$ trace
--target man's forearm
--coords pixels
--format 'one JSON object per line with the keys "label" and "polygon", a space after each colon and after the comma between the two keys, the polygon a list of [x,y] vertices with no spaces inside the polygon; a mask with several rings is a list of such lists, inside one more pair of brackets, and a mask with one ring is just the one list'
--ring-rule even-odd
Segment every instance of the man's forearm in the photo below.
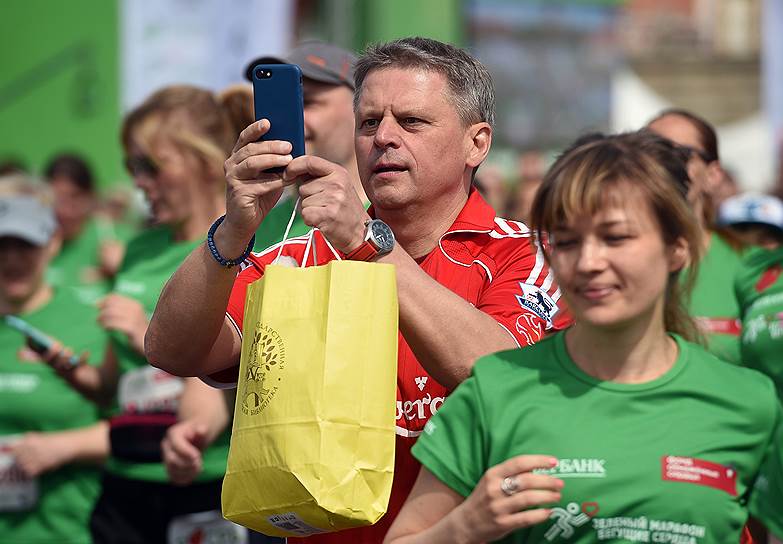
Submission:
{"label": "man's forearm", "polygon": [[515,340],[490,316],[481,311],[427,275],[405,251],[398,247],[390,254],[380,258],[379,262],[396,264],[400,316],[400,330],[424,369],[441,384],[451,389],[469,376],[473,364],[478,357],[497,351],[517,347]]}
{"label": "man's forearm", "polygon": [[209,367],[208,357],[223,325],[226,307],[238,269],[221,267],[213,258],[205,244],[201,244],[190,254],[167,283],[162,292],[145,337],[145,354],[150,363],[173,374],[183,376],[196,376],[216,370]]}

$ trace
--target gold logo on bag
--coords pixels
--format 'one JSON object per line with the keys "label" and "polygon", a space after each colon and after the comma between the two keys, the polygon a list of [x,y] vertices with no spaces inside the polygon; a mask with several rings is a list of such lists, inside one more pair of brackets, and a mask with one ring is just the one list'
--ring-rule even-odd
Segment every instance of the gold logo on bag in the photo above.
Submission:
{"label": "gold logo on bag", "polygon": [[257,415],[266,408],[279,389],[279,383],[282,378],[281,373],[284,369],[285,355],[285,347],[282,339],[277,331],[261,323],[257,323],[255,332],[250,350],[249,359],[245,376],[243,394],[242,411],[247,415]]}

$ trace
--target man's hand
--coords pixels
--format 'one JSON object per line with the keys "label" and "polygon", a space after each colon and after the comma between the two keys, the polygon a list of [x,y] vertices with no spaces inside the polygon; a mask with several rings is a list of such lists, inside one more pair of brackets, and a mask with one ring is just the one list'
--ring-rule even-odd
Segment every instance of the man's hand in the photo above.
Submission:
{"label": "man's hand", "polygon": [[142,306],[138,301],[118,294],[111,294],[98,301],[99,314],[98,322],[105,330],[115,330],[125,334],[134,350],[143,354],[144,344],[144,338],[149,322]]}
{"label": "man's hand", "polygon": [[28,478],[33,478],[50,471],[58,468],[68,462],[68,445],[65,441],[59,440],[57,436],[34,432],[28,432],[10,447],[15,458],[16,462]]}
{"label": "man's hand", "polygon": [[283,178],[286,184],[295,182],[299,184],[300,203],[303,220],[309,226],[318,228],[338,250],[348,253],[362,244],[366,230],[364,224],[369,218],[353,186],[347,171],[343,167],[316,156],[302,156],[291,161],[284,173]]}
{"label": "man's hand", "polygon": [[280,174],[267,173],[263,171],[277,167],[286,167],[292,160],[290,143],[282,141],[258,141],[270,128],[269,120],[263,119],[252,124],[242,131],[229,158],[223,163],[227,183],[226,192],[226,217],[215,235],[216,244],[220,253],[228,258],[233,258],[243,253],[249,241],[261,223],[263,219],[279,200],[285,184]]}
{"label": "man's hand", "polygon": [[203,468],[202,450],[206,445],[207,428],[204,424],[186,420],[181,421],[170,427],[161,443],[164,463],[171,482],[177,485],[188,485],[196,478]]}

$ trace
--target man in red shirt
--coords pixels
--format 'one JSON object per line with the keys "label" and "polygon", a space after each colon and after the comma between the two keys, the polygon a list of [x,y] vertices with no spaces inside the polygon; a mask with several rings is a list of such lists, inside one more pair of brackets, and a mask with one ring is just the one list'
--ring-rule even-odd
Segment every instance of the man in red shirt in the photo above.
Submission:
{"label": "man in red shirt", "polygon": [[[395,264],[400,312],[395,478],[388,513],[372,527],[310,537],[308,542],[380,543],[408,493],[420,468],[408,451],[430,416],[438,409],[448,392],[469,375],[474,359],[487,353],[532,344],[553,326],[559,294],[542,256],[525,225],[500,219],[471,186],[472,177],[490,149],[494,116],[494,94],[490,75],[478,61],[458,48],[429,39],[409,38],[369,48],[356,64],[355,143],[359,173],[372,207],[365,211],[344,168],[313,155],[292,159],[288,142],[258,142],[269,126],[265,120],[253,124],[243,132],[225,166],[228,186],[226,217],[213,228],[207,242],[191,254],[165,287],[146,337],[148,360],[174,374],[205,376],[214,383],[235,383],[240,351],[245,286],[262,276],[266,265],[276,258],[278,247],[247,256],[248,242],[287,184],[297,183],[304,222],[319,229],[314,236],[319,265],[334,258],[326,240],[345,258]],[[302,263],[307,239],[295,238],[285,243],[282,252],[288,262]],[[263,172],[277,165],[286,168],[281,175]]]}

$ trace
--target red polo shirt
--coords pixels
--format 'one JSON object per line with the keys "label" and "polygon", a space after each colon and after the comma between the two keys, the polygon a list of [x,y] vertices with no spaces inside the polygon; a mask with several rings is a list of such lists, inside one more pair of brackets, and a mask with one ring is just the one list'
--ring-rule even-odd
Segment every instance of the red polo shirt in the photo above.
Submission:
{"label": "red polo shirt", "polygon": [[[495,217],[494,211],[476,191],[472,190],[464,207],[449,230],[440,239],[438,245],[420,263],[421,268],[432,278],[495,319],[520,347],[539,341],[547,328],[551,328],[560,296],[540,248],[531,242],[531,232],[524,224]],[[405,340],[400,333],[398,357],[395,476],[387,514],[374,526],[308,537],[306,543],[380,543],[410,491],[421,466],[410,453],[410,449],[429,418],[440,406],[448,393],[447,389],[431,378],[421,366]],[[233,288],[226,313],[241,334],[247,285],[261,277],[265,267],[276,258],[280,244],[247,258]],[[307,247],[307,236],[286,240],[282,252],[290,264],[301,264]],[[336,258],[320,232],[316,231],[314,237],[318,265],[324,264]],[[236,380],[237,367],[208,377],[208,382],[217,385]],[[308,266],[312,265],[312,252],[308,251]],[[447,319],[449,316],[433,316],[434,319]]]}

